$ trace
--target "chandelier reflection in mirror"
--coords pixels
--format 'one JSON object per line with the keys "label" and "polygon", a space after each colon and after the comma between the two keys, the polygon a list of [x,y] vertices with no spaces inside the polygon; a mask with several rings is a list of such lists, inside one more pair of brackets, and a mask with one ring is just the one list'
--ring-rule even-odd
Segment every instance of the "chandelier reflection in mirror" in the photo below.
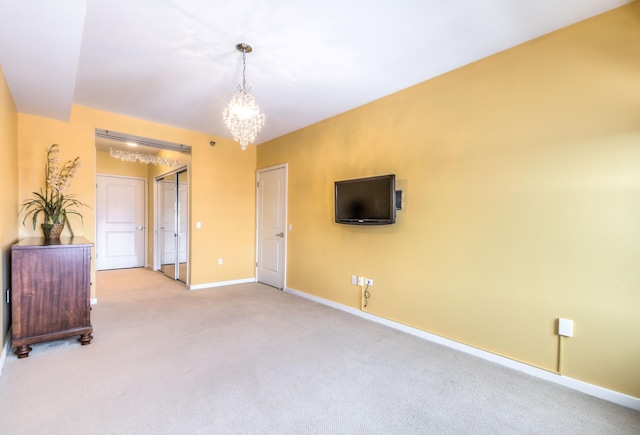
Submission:
{"label": "chandelier reflection in mirror", "polygon": [[132,152],[110,148],[110,156],[127,162],[137,162],[145,164],[151,164],[165,166],[175,168],[180,166],[184,163],[177,159],[136,152]]}
{"label": "chandelier reflection in mirror", "polygon": [[233,96],[229,104],[225,109],[223,115],[224,121],[226,125],[230,130],[234,139],[240,143],[242,150],[246,150],[247,145],[255,141],[257,134],[263,126],[265,121],[265,116],[260,111],[254,97],[246,86],[246,53],[252,52],[252,47],[244,42],[236,45],[238,51],[242,52],[243,71],[242,74],[242,86],[238,85],[238,90]]}

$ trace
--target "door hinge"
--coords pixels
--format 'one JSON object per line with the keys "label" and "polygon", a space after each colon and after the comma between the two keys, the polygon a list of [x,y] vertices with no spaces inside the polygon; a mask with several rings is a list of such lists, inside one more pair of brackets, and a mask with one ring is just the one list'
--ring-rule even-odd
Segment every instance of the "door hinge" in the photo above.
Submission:
{"label": "door hinge", "polygon": [[256,182],[256,187],[259,188],[259,182]]}

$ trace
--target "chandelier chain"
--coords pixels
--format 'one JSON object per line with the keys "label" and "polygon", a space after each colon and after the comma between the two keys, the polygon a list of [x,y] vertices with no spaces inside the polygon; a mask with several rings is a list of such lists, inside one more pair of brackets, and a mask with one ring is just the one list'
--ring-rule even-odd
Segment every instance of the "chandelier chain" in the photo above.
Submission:
{"label": "chandelier chain", "polygon": [[247,49],[243,50],[242,58],[243,64],[242,83],[242,89],[245,90],[246,88],[246,50]]}

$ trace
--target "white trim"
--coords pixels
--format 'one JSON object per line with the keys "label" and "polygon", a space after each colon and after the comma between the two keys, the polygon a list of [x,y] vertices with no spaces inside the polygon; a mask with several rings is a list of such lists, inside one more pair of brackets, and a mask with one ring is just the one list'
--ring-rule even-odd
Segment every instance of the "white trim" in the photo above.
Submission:
{"label": "white trim", "polygon": [[12,331],[11,327],[10,327],[7,333],[7,338],[5,343],[0,354],[0,374],[1,376],[7,357],[8,353],[11,347],[10,345],[11,341]]}
{"label": "white trim", "polygon": [[625,407],[640,411],[640,398],[631,396],[571,378],[517,361],[458,342],[415,328],[350,307],[300,291],[286,287],[284,291],[354,315],[427,340],[501,365],[533,376],[544,380],[556,383],[569,388]]}
{"label": "white trim", "polygon": [[190,290],[198,290],[218,287],[239,284],[252,283],[256,282],[256,278],[245,278],[247,279],[232,280],[228,281],[224,281],[194,285],[189,285],[186,287]]}

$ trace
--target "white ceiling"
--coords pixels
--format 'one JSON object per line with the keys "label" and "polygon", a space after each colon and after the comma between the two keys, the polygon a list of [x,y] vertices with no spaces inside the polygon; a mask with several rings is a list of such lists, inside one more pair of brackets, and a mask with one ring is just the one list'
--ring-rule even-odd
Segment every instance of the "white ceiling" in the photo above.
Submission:
{"label": "white ceiling", "polygon": [[626,0],[333,0],[314,1],[300,0],[93,0],[0,0],[0,62],[19,112],[68,121],[72,103],[228,138],[229,134],[222,121],[222,111],[241,81],[241,54],[234,48],[239,41],[249,43],[255,51],[247,56],[247,80],[267,120],[257,139],[258,144],[330,117],[526,41],[630,2]]}

